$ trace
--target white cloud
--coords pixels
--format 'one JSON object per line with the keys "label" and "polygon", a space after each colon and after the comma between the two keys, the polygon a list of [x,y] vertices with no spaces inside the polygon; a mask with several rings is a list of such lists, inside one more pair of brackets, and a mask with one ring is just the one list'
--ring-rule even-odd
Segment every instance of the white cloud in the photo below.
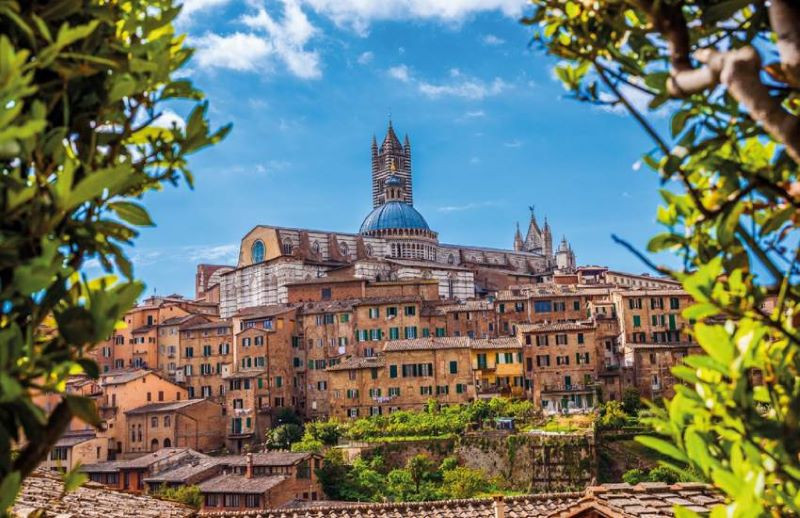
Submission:
{"label": "white cloud", "polygon": [[185,256],[191,263],[217,262],[230,263],[234,263],[238,260],[239,244],[235,243],[230,244],[214,245],[194,245],[182,247]]}
{"label": "white cloud", "polygon": [[179,17],[179,21],[184,24],[188,23],[193,15],[198,12],[222,6],[228,3],[231,0],[183,0],[182,7]]}
{"label": "white cloud", "polygon": [[518,148],[522,146],[524,144],[518,139],[513,139],[513,140],[506,142],[503,143],[504,146],[508,148]]}
{"label": "white cloud", "polygon": [[485,201],[483,202],[473,202],[462,205],[446,206],[438,207],[436,210],[439,212],[446,213],[459,212],[489,207],[497,206],[499,204],[495,201]]}
{"label": "white cloud", "polygon": [[419,91],[428,97],[435,98],[447,96],[478,100],[491,96],[497,95],[507,89],[508,85],[500,78],[496,78],[489,82],[484,81],[466,76],[458,76],[455,80],[448,83],[441,83],[437,84],[423,81],[419,82],[418,87]]}
{"label": "white cloud", "polygon": [[364,65],[369,64],[374,58],[374,53],[370,51],[366,51],[362,53],[361,53],[357,59],[358,64]]}
{"label": "white cloud", "polygon": [[483,43],[487,45],[493,46],[502,45],[505,41],[505,40],[492,34],[486,34],[482,39]]}
{"label": "white cloud", "polygon": [[151,126],[162,128],[170,128],[174,125],[181,129],[185,129],[186,123],[183,118],[172,110],[166,109],[151,123]]}
{"label": "white cloud", "polygon": [[241,71],[254,71],[273,51],[272,46],[266,41],[257,35],[238,32],[228,36],[222,36],[212,33],[208,33],[192,42],[197,49],[194,58],[200,68],[226,68]]}
{"label": "white cloud", "polygon": [[296,0],[283,0],[283,16],[281,20],[277,20],[262,7],[255,14],[243,16],[240,21],[252,31],[248,33],[237,32],[229,36],[225,36],[209,33],[193,42],[198,48],[196,55],[198,65],[202,68],[226,68],[242,71],[250,71],[271,69],[272,61],[281,61],[294,76],[304,79],[315,79],[321,77],[319,52],[307,50],[305,46],[317,31],[311,24]]}
{"label": "white cloud", "polygon": [[474,110],[472,111],[468,111],[454,120],[457,122],[465,122],[474,119],[482,118],[486,116],[486,113],[482,110]]}
{"label": "white cloud", "polygon": [[498,77],[488,82],[463,74],[458,68],[449,69],[449,81],[434,83],[414,77],[411,70],[405,65],[401,64],[387,70],[388,75],[393,78],[405,83],[414,84],[418,91],[429,98],[450,97],[459,97],[468,99],[479,100],[491,96],[498,95],[510,86]]}
{"label": "white cloud", "polygon": [[303,0],[304,4],[308,5],[318,13],[333,20],[337,25],[350,27],[361,34],[366,34],[371,23],[377,21],[423,19],[457,23],[477,13],[489,11],[499,11],[510,17],[519,17],[527,0],[361,0]]}
{"label": "white cloud", "polygon": [[409,82],[411,78],[410,77],[410,73],[408,67],[404,64],[403,64],[389,68],[387,72],[389,76],[400,81],[405,82]]}

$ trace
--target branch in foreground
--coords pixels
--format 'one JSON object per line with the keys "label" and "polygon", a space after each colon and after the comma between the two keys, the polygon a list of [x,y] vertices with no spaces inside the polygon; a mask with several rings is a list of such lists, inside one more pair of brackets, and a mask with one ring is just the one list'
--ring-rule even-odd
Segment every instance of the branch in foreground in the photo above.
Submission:
{"label": "branch in foreground", "polygon": [[672,277],[672,272],[668,269],[664,267],[656,265],[651,261],[642,253],[626,241],[614,234],[612,234],[612,240],[617,244],[621,245],[643,262],[647,267],[654,271],[666,276]]}
{"label": "branch in foreground", "polygon": [[781,67],[788,81],[792,86],[800,87],[800,3],[796,0],[771,0],[768,10],[770,24],[777,37],[777,46],[781,61]]}

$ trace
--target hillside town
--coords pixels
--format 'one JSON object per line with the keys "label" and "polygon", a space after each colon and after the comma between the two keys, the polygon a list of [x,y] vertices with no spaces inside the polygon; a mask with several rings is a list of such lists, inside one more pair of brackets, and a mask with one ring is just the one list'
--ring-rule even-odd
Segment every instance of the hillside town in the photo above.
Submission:
{"label": "hillside town", "polygon": [[[265,449],[266,437],[290,415],[300,422],[347,421],[427,408],[432,400],[441,408],[500,398],[529,402],[545,416],[591,415],[603,402],[621,401],[626,391],[651,400],[674,394],[671,368],[697,349],[682,313],[692,301],[676,281],[646,274],[631,274],[599,266],[577,266],[572,246],[564,238],[554,251],[550,222],[540,224],[532,206],[525,236],[517,227],[511,250],[442,244],[412,204],[411,150],[408,136],[401,145],[390,122],[383,144],[372,143],[373,207],[356,235],[259,225],[242,237],[237,265],[197,264],[193,297],[149,295],[125,315],[123,324],[90,352],[99,369],[98,379],[75,375],[69,382],[66,392],[91,398],[104,424],[99,429],[75,418],[44,463],[43,470],[79,470],[102,487],[134,494],[154,494],[163,488],[198,487],[202,513],[225,513],[329,502],[317,475],[325,460],[319,453]],[[45,394],[38,403],[49,410],[59,398]],[[589,482],[594,468],[587,468],[574,480]]]}

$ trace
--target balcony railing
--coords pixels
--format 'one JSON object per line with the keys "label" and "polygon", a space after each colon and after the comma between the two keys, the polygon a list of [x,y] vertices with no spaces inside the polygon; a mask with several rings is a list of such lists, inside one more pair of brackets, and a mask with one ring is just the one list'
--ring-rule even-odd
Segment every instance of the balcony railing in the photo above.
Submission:
{"label": "balcony railing", "polygon": [[566,392],[570,393],[581,392],[594,392],[596,383],[592,382],[591,383],[575,384],[547,384],[543,386],[542,393],[559,393]]}

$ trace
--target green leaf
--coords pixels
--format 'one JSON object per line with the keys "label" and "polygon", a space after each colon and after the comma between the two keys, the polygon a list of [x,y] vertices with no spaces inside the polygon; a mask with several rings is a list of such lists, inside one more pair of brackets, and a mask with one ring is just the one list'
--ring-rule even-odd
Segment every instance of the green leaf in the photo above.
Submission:
{"label": "green leaf", "polygon": [[69,395],[64,395],[71,413],[86,423],[96,427],[101,426],[103,422],[98,413],[94,401],[89,398],[81,396]]}
{"label": "green leaf", "polygon": [[92,314],[83,307],[73,306],[61,312],[56,313],[55,317],[58,325],[59,332],[69,344],[76,345],[82,345],[96,341],[96,333],[95,322]]}
{"label": "green leaf", "polygon": [[75,467],[64,474],[63,479],[65,493],[69,493],[77,489],[85,483],[88,479],[88,475],[80,470],[80,462]]}
{"label": "green leaf", "polygon": [[638,436],[634,439],[641,444],[656,451],[683,463],[688,463],[689,461],[684,452],[679,449],[671,443],[659,438],[651,436]]}
{"label": "green leaf", "polygon": [[146,210],[141,205],[131,202],[121,201],[119,202],[113,202],[108,204],[108,207],[116,213],[123,220],[133,225],[140,226],[154,226],[154,224]]}
{"label": "green leaf", "polygon": [[21,486],[21,475],[19,471],[14,471],[5,476],[0,484],[0,514],[10,508],[15,500]]}

